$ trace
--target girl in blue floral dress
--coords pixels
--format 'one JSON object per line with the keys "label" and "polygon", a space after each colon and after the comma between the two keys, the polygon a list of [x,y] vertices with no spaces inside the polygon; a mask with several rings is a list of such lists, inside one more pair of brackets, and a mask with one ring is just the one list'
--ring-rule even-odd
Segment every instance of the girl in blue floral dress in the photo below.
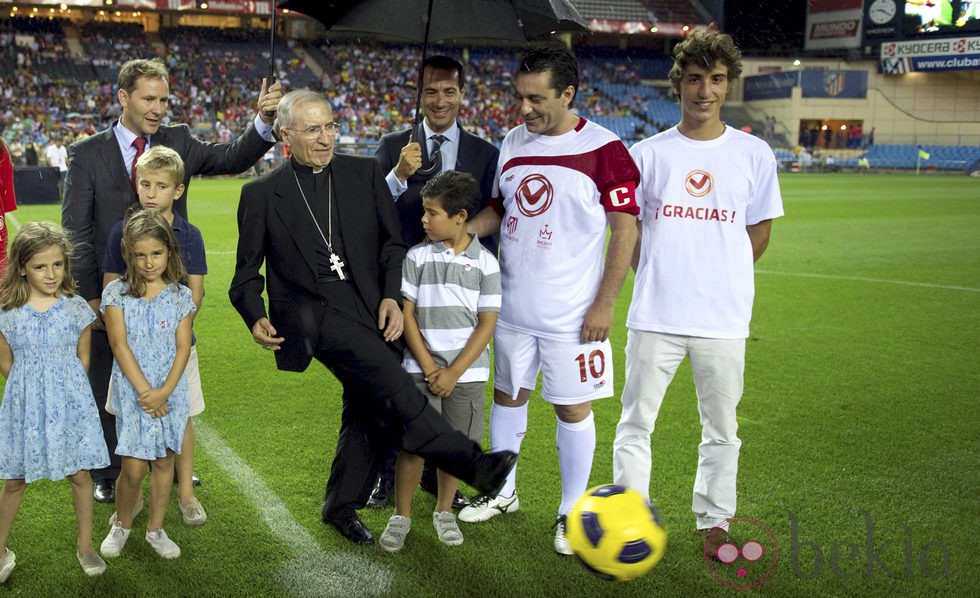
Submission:
{"label": "girl in blue floral dress", "polygon": [[89,361],[90,325],[96,316],[85,300],[75,293],[76,284],[70,272],[70,246],[67,236],[51,222],[33,222],[25,224],[11,245],[10,263],[0,282],[0,371],[7,379],[0,408],[0,478],[4,479],[0,500],[0,584],[8,578],[15,565],[15,555],[7,546],[8,537],[28,483],[41,479],[61,480],[67,477],[71,485],[78,530],[76,556],[86,575],[100,575],[107,566],[92,546],[93,497],[90,470],[108,466],[109,460],[98,412],[86,374]]}
{"label": "girl in blue floral dress", "polygon": [[175,454],[179,453],[189,410],[187,387],[184,371],[191,348],[191,314],[195,309],[190,290],[177,282],[187,277],[172,228],[160,213],[153,210],[143,210],[131,215],[124,225],[121,246],[127,269],[123,277],[108,283],[103,292],[101,306],[114,359],[110,385],[116,416],[117,444],[116,453],[122,457],[122,469],[116,484],[116,519],[101,546],[102,556],[117,557],[128,539],[132,525],[132,517],[149,464],[153,471],[150,481],[150,510],[145,539],[161,557],[173,559],[180,555],[180,549],[167,535],[162,526],[172,486]]}

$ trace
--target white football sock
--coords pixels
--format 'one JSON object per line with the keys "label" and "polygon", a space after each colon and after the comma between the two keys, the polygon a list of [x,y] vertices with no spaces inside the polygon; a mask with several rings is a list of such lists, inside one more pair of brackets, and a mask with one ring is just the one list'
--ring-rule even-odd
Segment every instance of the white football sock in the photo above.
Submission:
{"label": "white football sock", "polygon": [[[528,407],[527,403],[517,407],[506,407],[493,402],[491,410],[489,432],[492,451],[508,450],[518,454],[527,429],[527,417]],[[510,472],[499,495],[507,497],[512,496],[516,490],[516,465]]]}
{"label": "white football sock", "polygon": [[558,450],[562,487],[562,498],[558,514],[568,514],[575,502],[587,490],[596,446],[596,432],[593,412],[586,417],[581,422],[569,423],[558,420],[557,425],[556,442]]}

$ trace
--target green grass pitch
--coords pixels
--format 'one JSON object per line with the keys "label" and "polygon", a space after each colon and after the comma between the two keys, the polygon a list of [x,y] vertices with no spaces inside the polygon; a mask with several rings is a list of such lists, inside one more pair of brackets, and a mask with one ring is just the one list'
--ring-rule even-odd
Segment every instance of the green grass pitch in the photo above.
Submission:
{"label": "green grass pitch", "polygon": [[[958,176],[792,174],[781,178],[787,216],[775,222],[769,251],[757,265],[755,314],[747,347],[746,388],[739,412],[743,444],[739,477],[739,516],[764,522],[774,534],[780,562],[762,589],[771,595],[886,596],[976,595],[980,588],[980,552],[974,536],[980,508],[977,490],[980,448],[980,377],[977,365],[980,324],[980,180]],[[339,386],[318,363],[301,375],[276,372],[271,355],[259,349],[226,298],[236,246],[235,211],[242,179],[196,180],[191,187],[190,216],[204,233],[210,270],[204,307],[196,323],[207,410],[199,417],[197,470],[205,482],[197,494],[210,515],[204,528],[186,528],[172,505],[164,526],[184,552],[176,562],[159,559],[142,539],[145,514],[138,518],[129,544],[101,578],[85,579],[74,559],[74,521],[67,482],[31,484],[9,539],[19,564],[1,591],[12,595],[189,596],[389,595],[394,596],[625,596],[733,594],[705,568],[689,507],[700,431],[689,367],[682,366],[670,390],[653,437],[654,469],[652,493],[671,536],[665,558],[649,575],[623,585],[600,581],[552,549],[553,525],[559,498],[554,413],[542,401],[533,401],[519,468],[520,511],[482,524],[461,524],[466,543],[454,549],[440,545],[430,524],[433,499],[420,493],[414,504],[414,527],[401,554],[352,546],[319,521],[320,502],[339,423]],[[592,483],[611,482],[611,444],[620,409],[616,398],[594,403],[599,438]],[[617,390],[621,389],[630,279],[621,295],[614,337]],[[22,206],[8,223],[60,219],[59,206]],[[112,506],[95,505],[95,542],[101,542]],[[379,535],[390,512],[363,511],[363,519]]]}

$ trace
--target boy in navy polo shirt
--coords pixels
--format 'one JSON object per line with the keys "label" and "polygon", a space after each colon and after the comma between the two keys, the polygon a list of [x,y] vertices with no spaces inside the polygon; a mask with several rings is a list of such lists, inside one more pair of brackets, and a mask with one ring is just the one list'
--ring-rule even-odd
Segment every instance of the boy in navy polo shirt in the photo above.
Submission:
{"label": "boy in navy polo shirt", "polygon": [[[143,209],[151,209],[161,213],[173,228],[188,275],[184,283],[190,290],[199,314],[204,294],[203,278],[207,271],[205,248],[200,230],[172,211],[173,204],[183,193],[184,164],[178,153],[168,147],[154,146],[149,149],[137,160],[136,167],[138,196]],[[203,525],[208,517],[194,494],[193,478],[194,438],[192,420],[188,419],[180,452],[174,461],[177,474],[179,506],[184,523],[193,526]],[[103,261],[103,287],[127,271],[120,247],[123,221],[119,221],[110,232]],[[190,404],[189,416],[195,416],[205,410],[195,341],[185,371],[187,379]],[[133,511],[134,519],[143,506],[141,499]],[[114,413],[111,404],[107,403],[107,411]]]}

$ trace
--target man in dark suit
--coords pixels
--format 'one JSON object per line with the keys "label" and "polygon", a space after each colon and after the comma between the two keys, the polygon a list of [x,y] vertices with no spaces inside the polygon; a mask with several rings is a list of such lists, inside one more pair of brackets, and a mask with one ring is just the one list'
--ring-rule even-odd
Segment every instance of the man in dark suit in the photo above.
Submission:
{"label": "man in dark suit", "polygon": [[[133,176],[135,160],[149,147],[159,145],[173,148],[182,158],[185,165],[184,188],[189,189],[191,176],[241,173],[251,167],[274,143],[272,128],[281,94],[278,82],[267,88],[264,79],[259,98],[259,112],[253,124],[233,142],[228,144],[211,143],[195,138],[187,125],[162,125],[169,102],[169,74],[164,64],[156,60],[130,60],[122,66],[117,79],[118,99],[123,109],[119,120],[107,129],[70,146],[62,207],[62,226],[72,234],[76,252],[73,258],[73,274],[78,282],[80,294],[88,301],[97,315],[93,328],[89,377],[100,412],[105,439],[110,452],[111,464],[107,469],[92,471],[95,501],[114,502],[114,484],[120,470],[120,459],[115,454],[116,441],[115,418],[104,410],[112,362],[112,356],[99,310],[103,275],[101,268],[107,238],[113,225],[124,217],[129,206],[138,201]],[[187,220],[186,202],[176,202],[173,210]]]}
{"label": "man in dark suit", "polygon": [[[463,65],[449,56],[436,55],[426,59],[423,65],[423,88],[421,109],[424,119],[414,128],[386,134],[381,138],[375,156],[384,174],[402,222],[402,237],[409,248],[426,238],[420,222],[423,213],[421,190],[429,178],[444,170],[455,170],[472,174],[480,184],[482,200],[477,211],[486,206],[491,196],[499,150],[490,143],[462,129],[457,121],[465,84]],[[380,509],[388,504],[394,480],[394,462],[398,452],[389,446],[368,506]],[[434,469],[427,467],[422,488],[434,493],[436,486]],[[497,233],[479,240],[493,255],[497,254]],[[466,498],[458,490],[454,508],[460,508],[466,504]]]}
{"label": "man in dark suit", "polygon": [[[373,159],[333,154],[337,126],[329,104],[322,95],[304,89],[284,95],[279,107],[279,133],[292,150],[292,160],[243,187],[238,212],[239,236],[236,270],[228,295],[259,345],[275,352],[278,369],[303,372],[315,357],[339,379],[344,389],[340,432],[325,495],[321,518],[355,543],[373,544],[374,538],[355,512],[365,505],[374,480],[378,440],[383,436],[395,440],[401,448],[419,455],[485,493],[501,485],[517,456],[510,452],[483,454],[479,446],[451,426],[431,407],[400,364],[400,352],[392,344],[402,335],[403,323],[400,301],[401,267],[405,252],[398,218],[378,164]],[[266,290],[269,303],[268,316],[261,294]],[[267,279],[260,274],[264,262]]]}
{"label": "man in dark suit", "polygon": [[[430,177],[444,170],[455,170],[472,174],[480,184],[482,199],[480,209],[486,205],[491,196],[499,150],[490,143],[462,129],[457,122],[465,82],[462,64],[450,57],[437,55],[428,58],[423,64],[423,89],[421,109],[424,119],[414,128],[386,134],[380,140],[375,156],[383,171],[401,220],[404,241],[409,248],[422,241],[425,237],[420,221],[422,216],[421,189]],[[497,252],[496,235],[479,240],[495,256]],[[438,142],[433,138],[441,135],[446,139]]]}

